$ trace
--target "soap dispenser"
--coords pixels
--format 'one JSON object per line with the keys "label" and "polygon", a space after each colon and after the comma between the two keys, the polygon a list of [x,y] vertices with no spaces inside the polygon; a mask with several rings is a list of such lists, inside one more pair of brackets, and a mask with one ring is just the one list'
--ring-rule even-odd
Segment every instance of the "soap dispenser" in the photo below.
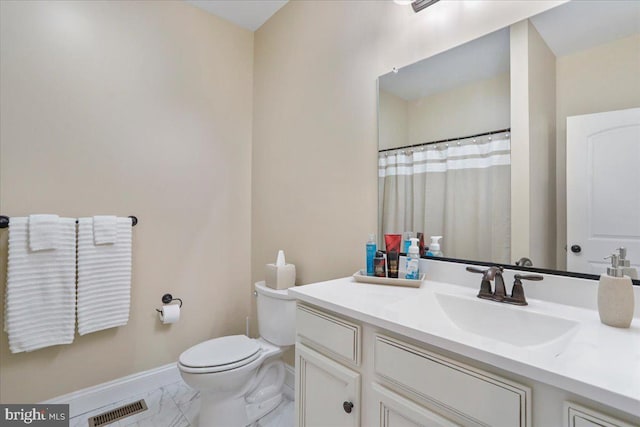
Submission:
{"label": "soap dispenser", "polygon": [[602,274],[600,278],[598,290],[598,309],[601,322],[606,325],[621,328],[629,328],[633,318],[634,308],[634,295],[632,281],[628,276],[624,276],[622,270],[619,265],[619,257],[616,253],[607,258],[611,258],[611,267],[608,267],[606,274]]}
{"label": "soap dispenser", "polygon": [[429,249],[427,253],[427,256],[431,256],[442,257],[444,256],[440,248],[439,240],[443,237],[441,236],[431,236],[431,242],[429,245]]}
{"label": "soap dispenser", "polygon": [[410,238],[411,245],[409,246],[406,261],[406,270],[405,279],[412,279],[416,280],[420,278],[419,265],[420,259],[418,241],[420,241],[416,238]]}
{"label": "soap dispenser", "polygon": [[623,275],[631,278],[632,279],[638,279],[638,273],[636,268],[631,267],[630,260],[626,259],[627,253],[627,248],[621,247],[617,249],[619,253],[619,265]]}

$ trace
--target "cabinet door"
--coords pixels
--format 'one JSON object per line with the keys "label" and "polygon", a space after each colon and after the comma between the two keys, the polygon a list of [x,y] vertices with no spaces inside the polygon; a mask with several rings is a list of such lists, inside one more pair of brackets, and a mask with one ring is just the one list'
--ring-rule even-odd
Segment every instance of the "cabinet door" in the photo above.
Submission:
{"label": "cabinet door", "polygon": [[360,374],[298,343],[296,347],[296,419],[298,427],[321,427],[338,426],[342,427],[359,426],[360,418]]}
{"label": "cabinet door", "polygon": [[570,402],[564,402],[565,418],[564,427],[632,427],[632,425],[580,405]]}
{"label": "cabinet door", "polygon": [[378,384],[372,383],[372,390],[378,407],[379,419],[379,427],[456,427],[456,424],[448,420],[424,407],[410,401]]}

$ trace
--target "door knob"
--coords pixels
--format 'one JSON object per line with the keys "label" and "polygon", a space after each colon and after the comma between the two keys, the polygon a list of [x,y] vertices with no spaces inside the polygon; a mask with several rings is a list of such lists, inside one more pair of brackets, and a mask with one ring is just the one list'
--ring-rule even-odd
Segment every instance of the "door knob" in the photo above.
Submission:
{"label": "door knob", "polygon": [[352,402],[346,401],[344,402],[343,403],[343,408],[346,413],[351,413],[354,406],[354,405]]}
{"label": "door knob", "polygon": [[572,245],[571,247],[571,251],[574,253],[580,253],[581,251],[581,246],[579,245]]}

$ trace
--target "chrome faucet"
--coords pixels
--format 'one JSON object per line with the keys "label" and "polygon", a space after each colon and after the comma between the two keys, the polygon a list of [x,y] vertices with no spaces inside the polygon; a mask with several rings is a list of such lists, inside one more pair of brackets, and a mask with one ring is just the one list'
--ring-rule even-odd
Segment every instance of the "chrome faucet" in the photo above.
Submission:
{"label": "chrome faucet", "polygon": [[[512,288],[511,295],[507,295],[502,274],[504,270],[503,267],[493,266],[486,269],[482,269],[475,267],[467,267],[466,270],[471,272],[483,274],[480,291],[477,296],[480,298],[517,305],[528,305],[525,296],[522,284],[522,280],[527,280],[538,281],[543,280],[543,276],[537,275],[526,275],[516,274],[514,277],[514,283]],[[493,292],[491,285],[492,280],[495,282]]]}

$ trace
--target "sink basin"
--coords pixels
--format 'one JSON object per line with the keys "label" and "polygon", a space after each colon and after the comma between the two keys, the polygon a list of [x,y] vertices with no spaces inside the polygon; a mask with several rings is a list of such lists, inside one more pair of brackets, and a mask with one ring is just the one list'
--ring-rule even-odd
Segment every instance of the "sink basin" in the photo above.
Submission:
{"label": "sink basin", "polygon": [[461,297],[454,295],[436,293],[436,300],[446,315],[453,324],[462,330],[517,346],[522,347],[551,346],[550,350],[556,354],[560,352],[578,327],[578,322],[558,317],[528,311],[526,308],[466,297]]}

